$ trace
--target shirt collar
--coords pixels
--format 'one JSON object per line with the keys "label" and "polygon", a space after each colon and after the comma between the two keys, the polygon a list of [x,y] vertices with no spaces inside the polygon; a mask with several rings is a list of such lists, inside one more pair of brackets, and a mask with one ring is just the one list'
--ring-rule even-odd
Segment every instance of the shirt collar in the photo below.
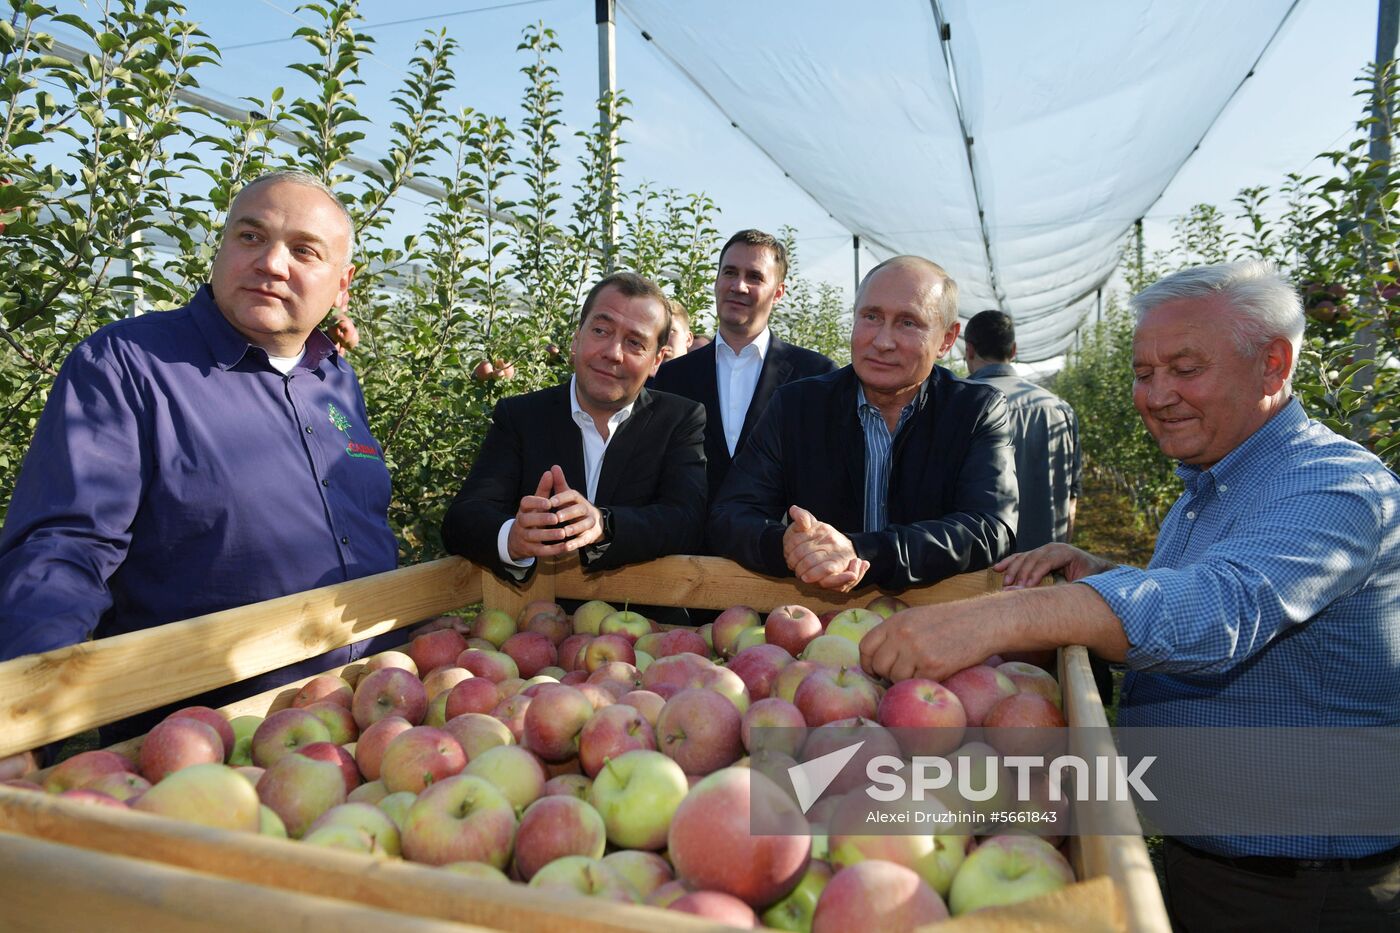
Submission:
{"label": "shirt collar", "polygon": [[1252,474],[1269,470],[1277,461],[1277,453],[1290,436],[1304,429],[1308,423],[1308,416],[1297,399],[1293,398],[1258,429],[1207,470],[1190,464],[1179,464],[1175,472],[1182,479],[1188,490],[1194,493],[1200,483],[1208,477],[1218,486],[1230,483],[1242,485],[1253,479]]}
{"label": "shirt collar", "polygon": [[968,378],[976,380],[1007,376],[1019,376],[1011,362],[1002,363],[998,362],[986,364],[978,369],[975,373],[969,373]]}
{"label": "shirt collar", "polygon": [[[863,410],[868,410],[883,419],[883,413],[867,400],[861,383],[857,380],[857,388],[856,405],[858,414]],[[901,410],[896,429],[906,421],[918,403],[927,387],[927,381],[921,388],[920,394],[904,406]]]}
{"label": "shirt collar", "polygon": [[[202,285],[189,305],[192,315],[217,365],[223,370],[228,370],[240,362],[253,346],[227,319],[216,305],[210,285]],[[305,355],[297,367],[315,370],[327,358],[338,368],[342,368],[342,359],[334,343],[321,330],[315,329],[308,336],[305,346]]]}
{"label": "shirt collar", "polygon": [[716,331],[715,341],[717,354],[722,350],[728,351],[731,356],[736,358],[747,352],[751,346],[760,360],[764,360],[771,344],[771,329],[765,326],[758,336],[740,352],[736,353],[725,340],[721,331]]}
{"label": "shirt collar", "polygon": [[[572,419],[581,426],[588,424],[596,425],[591,415],[582,409],[577,398],[577,376],[571,376],[569,388],[569,399]],[[630,417],[636,402],[635,397],[632,402],[612,414],[608,420],[609,430],[609,439],[612,435],[612,429],[619,425]]]}

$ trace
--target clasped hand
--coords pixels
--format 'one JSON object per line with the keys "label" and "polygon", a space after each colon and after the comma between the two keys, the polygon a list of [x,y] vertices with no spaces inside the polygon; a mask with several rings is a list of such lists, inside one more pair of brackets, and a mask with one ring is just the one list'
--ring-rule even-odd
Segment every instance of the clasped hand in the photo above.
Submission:
{"label": "clasped hand", "polygon": [[813,514],[794,504],[788,511],[792,521],[783,535],[784,558],[788,566],[802,582],[841,592],[848,592],[859,584],[870,566],[869,561],[857,556],[850,539],[832,526],[817,520]]}
{"label": "clasped hand", "polygon": [[552,557],[578,550],[596,542],[602,537],[603,525],[600,511],[579,492],[568,485],[561,467],[555,465],[543,474],[534,494],[522,498],[507,540],[507,549],[513,559]]}

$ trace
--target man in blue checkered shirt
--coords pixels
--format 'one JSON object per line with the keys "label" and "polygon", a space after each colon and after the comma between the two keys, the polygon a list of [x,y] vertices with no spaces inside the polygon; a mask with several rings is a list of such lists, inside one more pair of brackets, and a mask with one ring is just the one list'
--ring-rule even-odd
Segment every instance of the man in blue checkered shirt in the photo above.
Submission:
{"label": "man in blue checkered shirt", "polygon": [[[1117,716],[1120,727],[1400,727],[1400,480],[1371,453],[1308,418],[1290,388],[1305,322],[1297,293],[1264,263],[1246,262],[1189,269],[1167,277],[1134,298],[1134,404],[1164,453],[1177,460],[1186,489],[1164,522],[1148,570],[1119,566],[1064,544],[1051,544],[997,563],[1011,593],[901,612],[868,635],[860,646],[866,670],[897,680],[915,676],[940,679],[998,652],[1077,644],[1129,665]],[[1400,851],[1394,838],[1338,836],[1215,836],[1167,844],[1167,903],[1177,929],[1400,929]],[[1034,588],[1046,575],[1057,572],[1082,585]],[[1394,795],[1395,774],[1375,774],[1376,793]]]}

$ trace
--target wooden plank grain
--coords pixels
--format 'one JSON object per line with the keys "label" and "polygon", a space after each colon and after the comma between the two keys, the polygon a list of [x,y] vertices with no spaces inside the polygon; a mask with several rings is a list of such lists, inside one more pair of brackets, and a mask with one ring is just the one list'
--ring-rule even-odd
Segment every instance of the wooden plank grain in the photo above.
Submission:
{"label": "wooden plank grain", "polygon": [[[508,933],[654,933],[658,928],[681,933],[716,933],[730,928],[695,917],[514,884],[478,881],[437,869],[398,860],[384,859],[249,834],[209,828],[115,808],[95,807],[38,793],[0,786],[0,833],[12,833],[99,852],[142,859],[298,894],[354,901],[377,910],[398,911],[409,916],[466,923]],[[83,879],[70,877],[70,892],[81,890]],[[274,923],[263,930],[284,929]]]}
{"label": "wooden plank grain", "polygon": [[397,933],[491,933],[481,927],[406,915],[337,899],[300,895],[134,858],[114,857],[91,850],[0,832],[0,927],[9,933],[64,933],[98,929],[112,933],[237,933],[294,929],[306,933],[346,933],[357,930],[393,930]]}
{"label": "wooden plank grain", "polygon": [[[1137,933],[1169,933],[1170,926],[1157,877],[1143,839],[1141,825],[1131,801],[1080,807],[1075,816],[1077,836],[1073,850],[1075,870],[1079,877],[1106,876],[1113,879],[1122,898],[1128,929]],[[1091,758],[1116,755],[1105,712],[1092,672],[1088,652],[1082,645],[1060,649],[1060,677],[1067,721],[1074,727],[1072,737],[1075,754]]]}
{"label": "wooden plank grain", "polygon": [[0,758],[217,687],[245,679],[481,599],[481,570],[459,558],[448,558],[259,603],[0,663]]}
{"label": "wooden plank grain", "polygon": [[[853,594],[839,594],[804,584],[791,577],[781,578],[754,573],[727,559],[708,556],[678,555],[657,559],[646,564],[586,574],[576,560],[556,561],[538,575],[552,575],[555,596],[573,599],[601,599],[617,605],[629,602],[708,609],[723,609],[739,604],[751,606],[764,614],[780,605],[801,604],[816,612],[866,606],[878,593],[867,589]],[[905,591],[899,596],[911,605],[925,605],[986,594],[1000,589],[1001,575],[988,570],[953,577],[931,586]]]}

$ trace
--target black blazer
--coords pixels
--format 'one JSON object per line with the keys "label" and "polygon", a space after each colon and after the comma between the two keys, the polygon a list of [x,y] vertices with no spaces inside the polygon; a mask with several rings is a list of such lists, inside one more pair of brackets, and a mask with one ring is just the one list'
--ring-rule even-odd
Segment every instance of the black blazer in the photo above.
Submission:
{"label": "black blazer", "polygon": [[774,396],[745,448],[740,452],[712,508],[708,524],[709,541],[717,552],[763,574],[792,575],[783,557],[782,539],[789,505],[797,504],[850,537],[858,554],[872,563],[863,581],[894,590],[932,583],[953,575],[985,568],[1013,551],[1018,499],[1010,423],[1005,396],[988,385],[964,381],[938,366],[920,389],[914,413],[894,441],[887,501],[889,522],[882,531],[864,532],[865,442],[856,406],[857,378],[851,365],[836,372],[783,387]]}
{"label": "black blazer", "polygon": [[[731,464],[720,407],[715,358],[716,344],[712,342],[702,348],[662,364],[652,382],[654,388],[700,402],[705,406],[707,418],[705,444],[710,502],[713,502]],[[781,386],[797,380],[834,371],[837,366],[822,354],[784,342],[773,336],[736,445],[736,454],[743,449],[747,439],[776,390]]]}
{"label": "black blazer", "polygon": [[[674,396],[642,389],[629,418],[618,427],[605,452],[593,505],[612,509],[613,537],[609,547],[595,560],[580,554],[586,570],[603,570],[675,553],[693,553],[700,546],[706,503],[703,439],[705,412],[699,404]],[[587,491],[581,432],[571,416],[569,381],[554,387],[501,400],[495,407],[490,427],[472,469],[443,519],[442,534],[446,551],[466,557],[509,581],[518,579],[506,571],[497,552],[497,538],[502,524],[515,517],[521,497],[533,494],[542,474],[557,463],[572,488]]]}

